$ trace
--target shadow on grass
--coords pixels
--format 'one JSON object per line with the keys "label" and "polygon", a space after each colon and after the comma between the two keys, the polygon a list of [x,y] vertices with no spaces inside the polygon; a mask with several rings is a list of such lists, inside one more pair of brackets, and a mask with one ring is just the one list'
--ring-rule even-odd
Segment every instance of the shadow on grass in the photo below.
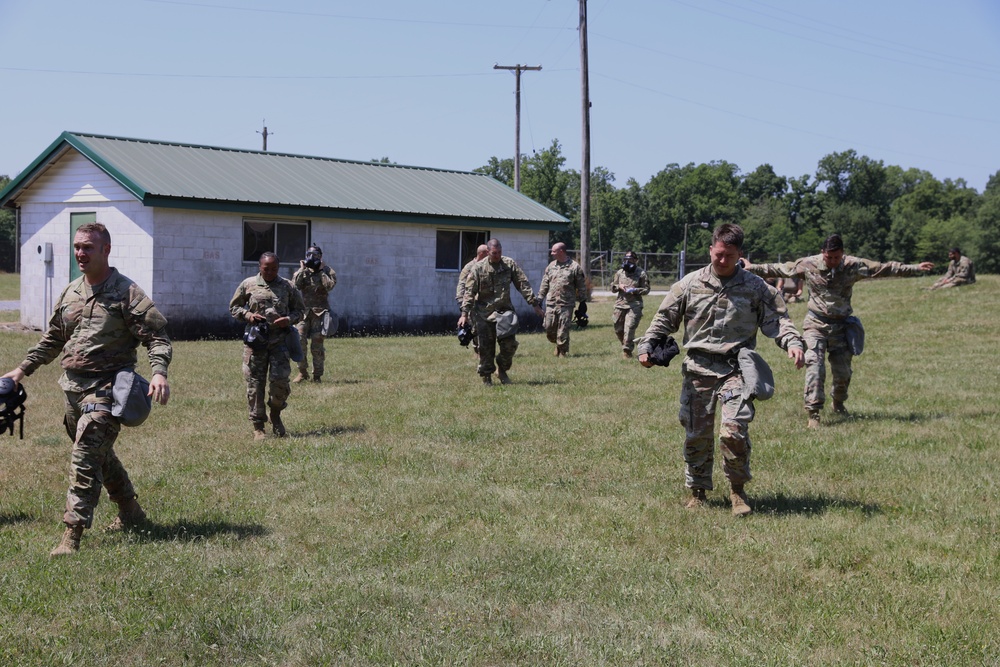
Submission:
{"label": "shadow on grass", "polygon": [[261,524],[242,524],[225,521],[205,521],[179,522],[171,524],[163,524],[150,521],[145,521],[140,525],[128,528],[127,532],[140,541],[193,541],[222,536],[229,536],[241,541],[266,536],[270,531]]}
{"label": "shadow on grass", "polygon": [[22,512],[8,514],[6,513],[0,513],[0,526],[11,526],[32,521],[35,519],[31,516]]}
{"label": "shadow on grass", "polygon": [[355,426],[336,426],[324,427],[317,429],[302,432],[294,431],[289,431],[289,435],[293,437],[307,437],[330,436],[337,436],[352,433],[362,433],[367,430],[365,426],[361,425]]}
{"label": "shadow on grass", "polygon": [[776,494],[757,496],[751,495],[751,505],[755,512],[776,515],[817,515],[822,514],[832,509],[844,509],[862,512],[866,517],[882,513],[881,507],[877,504],[864,503],[848,499],[823,495],[805,496],[790,496],[783,494]]}
{"label": "shadow on grass", "polygon": [[[842,423],[873,421],[912,423],[921,423],[956,417],[955,413],[947,412],[923,412],[893,413],[877,411],[869,412],[852,412],[849,416],[831,414],[829,424],[834,425]],[[962,418],[986,418],[993,417],[994,413],[983,410],[968,414],[962,414]]]}

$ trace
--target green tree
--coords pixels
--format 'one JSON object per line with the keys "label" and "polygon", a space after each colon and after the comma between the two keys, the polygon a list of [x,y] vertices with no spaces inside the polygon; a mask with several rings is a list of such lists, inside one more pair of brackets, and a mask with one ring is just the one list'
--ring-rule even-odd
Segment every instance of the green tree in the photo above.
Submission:
{"label": "green tree", "polygon": [[[7,272],[13,272],[17,271],[16,262],[17,231],[15,214],[9,209],[2,208],[0,212],[0,271]],[[5,175],[0,175],[0,191],[6,188],[11,179]]]}
{"label": "green tree", "polygon": [[983,273],[1000,273],[1000,171],[997,171],[989,180],[982,196],[981,203],[976,215],[976,220],[980,235],[978,247],[974,252],[964,248],[962,249],[975,262],[977,271]]}

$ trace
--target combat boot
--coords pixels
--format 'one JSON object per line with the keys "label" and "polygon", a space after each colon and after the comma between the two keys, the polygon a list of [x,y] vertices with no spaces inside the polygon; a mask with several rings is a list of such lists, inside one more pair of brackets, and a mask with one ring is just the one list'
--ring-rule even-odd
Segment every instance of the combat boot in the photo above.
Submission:
{"label": "combat boot", "polygon": [[270,419],[273,431],[276,436],[280,438],[287,437],[287,433],[284,425],[280,417],[281,410],[272,409],[270,412]]}
{"label": "combat boot", "polygon": [[733,515],[737,517],[742,517],[751,514],[752,510],[748,503],[748,499],[745,493],[742,485],[732,485],[730,497]]}
{"label": "combat boot", "polygon": [[633,356],[632,352],[629,350],[623,350],[622,355],[623,359],[631,359]]}
{"label": "combat boot", "polygon": [[301,371],[292,379],[293,384],[294,383],[299,383],[307,379],[307,374]]}
{"label": "combat boot", "polygon": [[321,376],[319,375],[314,375],[312,381],[315,383],[321,383]]}
{"label": "combat boot", "polygon": [[50,553],[50,557],[71,555],[79,551],[84,527],[82,524],[75,526],[68,526],[65,530],[59,544]]}
{"label": "combat boot", "polygon": [[833,403],[833,411],[838,414],[845,416],[849,416],[849,413],[845,406],[843,402],[834,400]]}
{"label": "combat boot", "polygon": [[819,410],[810,410],[808,414],[808,418],[807,425],[808,428],[819,428],[821,423]]}
{"label": "combat boot", "polygon": [[497,373],[498,379],[502,385],[508,385],[512,384],[512,381],[504,370],[498,369]]}
{"label": "combat boot", "polygon": [[493,384],[492,378],[491,375],[483,375],[481,376],[484,386],[492,386]]}
{"label": "combat boot", "polygon": [[118,514],[114,520],[104,529],[108,532],[118,532],[141,523],[146,519],[146,514],[134,497],[118,503]]}
{"label": "combat boot", "polygon": [[685,506],[688,509],[698,509],[704,506],[707,502],[705,489],[692,489],[692,496],[688,501]]}
{"label": "combat boot", "polygon": [[254,421],[253,424],[253,432],[254,440],[258,441],[268,438],[264,429],[264,422],[258,422]]}

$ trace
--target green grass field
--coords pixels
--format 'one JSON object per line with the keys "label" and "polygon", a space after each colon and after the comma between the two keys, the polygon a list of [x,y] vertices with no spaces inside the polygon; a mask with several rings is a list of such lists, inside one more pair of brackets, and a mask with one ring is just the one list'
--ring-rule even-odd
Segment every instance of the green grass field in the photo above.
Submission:
{"label": "green grass field", "polygon": [[[679,365],[647,370],[620,358],[607,301],[591,307],[591,327],[573,331],[571,357],[557,360],[542,334],[521,335],[510,387],[482,387],[471,354],[451,336],[328,340],[329,383],[295,385],[285,419],[291,438],[254,443],[246,416],[239,342],[178,342],[171,371],[173,399],[139,429],[124,429],[117,446],[152,521],[142,531],[121,535],[88,530],[78,556],[50,561],[48,553],[59,539],[70,446],[62,426],[58,363],[44,367],[26,381],[29,403],[25,440],[0,436],[0,665],[775,665],[1000,665],[1000,524],[998,380],[1000,277],[984,275],[975,287],[926,293],[931,278],[870,282],[855,287],[855,306],[867,329],[867,350],[856,360],[849,419],[830,416],[820,431],[807,431],[801,401],[803,375],[765,338],[760,346],[776,372],[777,394],[759,408],[752,428],[754,481],[747,487],[756,513],[743,521],[731,517],[720,471],[707,510],[686,511],[678,409]],[[3,368],[15,367],[38,334],[0,335]],[[95,524],[107,525],[115,507],[104,497]],[[659,303],[649,299],[642,331]],[[805,305],[794,304],[791,312],[800,325]]]}
{"label": "green grass field", "polygon": [[0,272],[0,301],[15,301],[20,299],[20,275],[15,273],[8,273]]}

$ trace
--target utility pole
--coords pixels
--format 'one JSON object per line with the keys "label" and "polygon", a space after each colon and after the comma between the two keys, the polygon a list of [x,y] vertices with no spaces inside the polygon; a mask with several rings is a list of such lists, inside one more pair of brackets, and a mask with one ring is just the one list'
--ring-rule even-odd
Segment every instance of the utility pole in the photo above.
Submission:
{"label": "utility pole", "polygon": [[269,135],[268,129],[266,125],[266,118],[261,122],[264,123],[263,131],[257,131],[258,134],[262,134],[263,142],[263,147],[262,149],[265,153],[267,150],[267,138]]}
{"label": "utility pole", "polygon": [[515,148],[514,171],[514,180],[515,190],[520,192],[520,87],[520,77],[522,71],[539,71],[543,68],[539,65],[534,67],[525,65],[503,66],[495,64],[494,69],[514,70],[516,79],[515,94]]}
{"label": "utility pole", "polygon": [[579,21],[581,64],[582,108],[582,151],[581,182],[580,195],[581,199],[580,242],[580,264],[583,270],[586,281],[590,285],[589,237],[590,215],[590,114],[589,81],[587,35],[587,0],[579,0],[579,9],[580,17]]}

